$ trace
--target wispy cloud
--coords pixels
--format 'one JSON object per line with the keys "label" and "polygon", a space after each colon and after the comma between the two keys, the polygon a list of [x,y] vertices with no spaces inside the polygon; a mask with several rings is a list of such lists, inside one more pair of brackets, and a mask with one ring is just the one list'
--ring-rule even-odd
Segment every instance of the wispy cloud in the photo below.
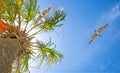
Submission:
{"label": "wispy cloud", "polygon": [[[108,23],[109,25],[109,27],[108,31],[110,31],[106,33],[109,34],[113,34],[109,37],[111,38],[111,36],[114,42],[114,39],[117,39],[115,38],[119,39],[120,35],[119,31],[120,31],[119,29],[117,29],[115,28],[119,25],[112,24],[116,22],[115,21],[120,17],[120,2],[118,2],[118,3],[111,7],[111,9],[109,9],[109,10],[104,12],[100,17],[97,23],[101,24],[99,25],[104,25],[102,24]],[[114,33],[114,38],[113,36]],[[115,31],[116,30],[118,31]]]}
{"label": "wispy cloud", "polygon": [[119,16],[120,18],[120,2],[118,3],[111,8],[110,10],[106,12],[102,15],[101,14],[100,20],[105,21],[103,22],[111,23],[115,21]]}

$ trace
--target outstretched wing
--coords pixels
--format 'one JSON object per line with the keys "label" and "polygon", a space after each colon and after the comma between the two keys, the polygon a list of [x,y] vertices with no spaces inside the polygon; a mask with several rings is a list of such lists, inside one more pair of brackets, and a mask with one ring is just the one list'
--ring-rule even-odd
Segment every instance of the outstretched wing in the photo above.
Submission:
{"label": "outstretched wing", "polygon": [[94,33],[89,42],[89,44],[93,42],[93,41],[97,35],[98,34]]}
{"label": "outstretched wing", "polygon": [[109,25],[107,24],[104,25],[97,30],[99,34],[102,30],[103,30]]}
{"label": "outstretched wing", "polygon": [[6,30],[10,31],[11,29],[12,28],[1,20],[0,21],[0,33],[2,33]]}
{"label": "outstretched wing", "polygon": [[[107,24],[104,25],[97,30],[98,33],[99,33],[103,30],[109,25]],[[89,42],[89,44],[92,43],[92,42],[95,38],[97,35],[96,33],[94,33]]]}

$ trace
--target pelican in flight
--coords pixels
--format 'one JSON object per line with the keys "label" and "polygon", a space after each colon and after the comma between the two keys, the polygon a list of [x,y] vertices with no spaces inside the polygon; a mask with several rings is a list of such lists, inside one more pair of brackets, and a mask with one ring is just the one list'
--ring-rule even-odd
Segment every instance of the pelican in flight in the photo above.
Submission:
{"label": "pelican in flight", "polygon": [[104,25],[97,30],[94,30],[95,32],[92,36],[89,42],[89,44],[93,42],[93,40],[97,37],[95,36],[100,36],[101,38],[100,32],[105,29],[108,25],[109,24],[106,24]]}

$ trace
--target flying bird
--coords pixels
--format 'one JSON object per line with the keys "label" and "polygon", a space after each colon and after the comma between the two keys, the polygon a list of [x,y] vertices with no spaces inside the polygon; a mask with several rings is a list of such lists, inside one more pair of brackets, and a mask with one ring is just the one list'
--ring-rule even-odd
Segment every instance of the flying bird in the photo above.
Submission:
{"label": "flying bird", "polygon": [[95,36],[100,36],[101,38],[100,32],[105,29],[108,25],[109,24],[106,24],[104,25],[97,30],[94,30],[95,32],[92,36],[89,42],[89,44],[93,42],[93,40],[97,37]]}

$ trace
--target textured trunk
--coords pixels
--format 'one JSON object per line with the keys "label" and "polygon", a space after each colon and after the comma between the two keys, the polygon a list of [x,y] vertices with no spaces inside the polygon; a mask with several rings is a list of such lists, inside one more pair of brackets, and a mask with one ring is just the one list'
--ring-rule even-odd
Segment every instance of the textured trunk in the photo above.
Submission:
{"label": "textured trunk", "polygon": [[9,68],[10,70],[11,65],[19,54],[19,53],[21,49],[21,47],[19,41],[16,39],[3,39],[1,40],[0,41],[0,73],[9,73]]}

